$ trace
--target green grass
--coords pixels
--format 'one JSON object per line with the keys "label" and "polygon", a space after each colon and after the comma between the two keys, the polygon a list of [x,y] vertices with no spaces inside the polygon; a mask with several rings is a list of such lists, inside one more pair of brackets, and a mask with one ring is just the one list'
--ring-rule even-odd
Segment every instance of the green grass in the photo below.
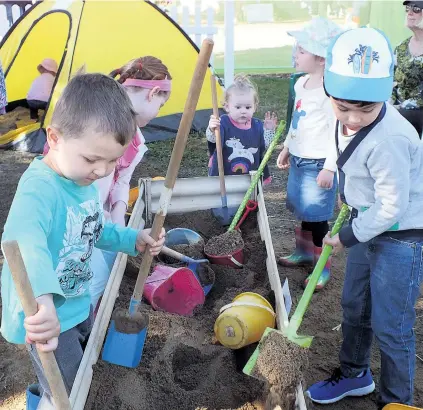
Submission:
{"label": "green grass", "polygon": [[[274,111],[278,116],[278,120],[285,119],[289,86],[289,79],[266,76],[253,76],[252,79],[256,84],[259,91],[259,107],[254,117],[263,119],[266,111]],[[206,176],[208,159],[207,150],[207,141],[204,133],[196,133],[189,136],[178,177]],[[173,147],[174,140],[169,140],[153,142],[148,144],[149,149],[144,160],[134,176],[134,182],[141,176],[146,177],[165,176],[167,167]]]}
{"label": "green grass", "polygon": [[[283,46],[285,47],[270,48],[254,49],[235,52],[235,72],[244,72],[248,74],[285,73],[289,73],[294,71],[292,67],[292,46]],[[220,53],[215,56],[214,64],[213,65],[218,74],[222,73],[224,68],[224,54]]]}

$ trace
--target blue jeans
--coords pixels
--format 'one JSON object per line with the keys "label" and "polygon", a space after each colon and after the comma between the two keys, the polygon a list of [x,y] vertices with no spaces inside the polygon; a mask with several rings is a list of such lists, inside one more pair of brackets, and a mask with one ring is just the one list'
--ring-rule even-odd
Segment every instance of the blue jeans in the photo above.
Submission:
{"label": "blue jeans", "polygon": [[415,311],[414,306],[418,296],[423,270],[422,254],[423,244],[423,237],[396,239],[386,236],[379,236],[366,243],[360,243],[351,248],[348,255],[342,299],[343,315],[343,342],[339,357],[343,374],[349,377],[355,376],[370,367],[370,354],[373,335],[377,340],[381,355],[380,394],[379,398],[380,404],[394,403],[412,404],[415,367],[415,337],[413,329],[415,321]]}
{"label": "blue jeans", "polygon": [[310,159],[302,158],[290,155],[290,166],[288,178],[286,206],[295,216],[298,220],[308,222],[317,222],[330,220],[333,216],[337,187],[337,179],[334,175],[333,187],[329,189],[318,187],[316,179],[319,173],[323,168],[325,159]]}

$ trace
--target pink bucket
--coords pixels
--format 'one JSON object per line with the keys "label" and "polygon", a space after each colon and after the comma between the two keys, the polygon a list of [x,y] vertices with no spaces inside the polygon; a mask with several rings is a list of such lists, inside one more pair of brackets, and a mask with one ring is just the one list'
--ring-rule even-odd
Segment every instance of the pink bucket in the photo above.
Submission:
{"label": "pink bucket", "polygon": [[144,289],[144,296],[155,310],[160,310],[185,316],[191,316],[196,307],[203,304],[205,300],[203,288],[191,270],[185,267],[174,268],[163,265],[156,265],[153,272],[147,279]]}

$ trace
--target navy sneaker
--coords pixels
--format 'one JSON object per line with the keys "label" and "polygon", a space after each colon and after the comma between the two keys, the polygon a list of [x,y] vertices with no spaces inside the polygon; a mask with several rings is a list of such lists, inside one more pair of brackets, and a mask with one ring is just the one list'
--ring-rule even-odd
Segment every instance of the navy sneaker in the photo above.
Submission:
{"label": "navy sneaker", "polygon": [[336,368],[331,377],[323,381],[313,384],[306,392],[312,401],[321,404],[327,404],[334,403],[348,396],[363,396],[372,393],[376,387],[369,369],[362,373],[359,377],[348,378],[343,375],[340,368]]}

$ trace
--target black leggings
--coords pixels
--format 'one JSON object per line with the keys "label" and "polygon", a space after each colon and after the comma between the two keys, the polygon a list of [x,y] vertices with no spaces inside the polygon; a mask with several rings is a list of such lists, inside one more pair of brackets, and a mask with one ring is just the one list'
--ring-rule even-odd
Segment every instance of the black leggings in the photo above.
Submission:
{"label": "black leggings", "polygon": [[413,125],[416,130],[418,134],[420,139],[422,138],[423,122],[423,109],[408,110],[399,108],[399,113]]}
{"label": "black leggings", "polygon": [[42,101],[38,100],[27,100],[29,108],[30,108],[30,118],[33,119],[37,120],[39,119],[38,112],[39,109],[44,110],[45,110],[47,106],[47,102]]}
{"label": "black leggings", "polygon": [[301,228],[302,230],[311,231],[312,233],[312,237],[314,246],[318,247],[322,247],[324,238],[328,232],[329,230],[329,226],[327,221],[315,222],[304,222],[304,220],[301,224]]}

